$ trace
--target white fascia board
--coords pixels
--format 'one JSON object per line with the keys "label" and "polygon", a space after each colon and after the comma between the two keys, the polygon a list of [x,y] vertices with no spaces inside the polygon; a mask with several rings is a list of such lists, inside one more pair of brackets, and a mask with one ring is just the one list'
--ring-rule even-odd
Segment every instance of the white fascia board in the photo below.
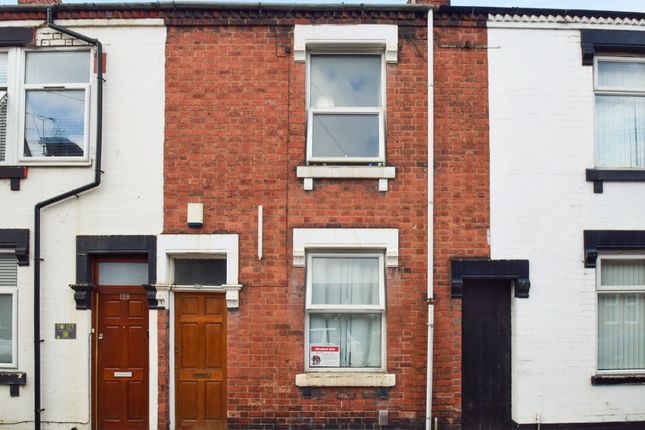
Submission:
{"label": "white fascia board", "polygon": [[165,27],[165,23],[163,19],[159,18],[134,18],[130,19],[126,18],[112,19],[105,19],[99,18],[97,19],[79,19],[57,20],[55,24],[67,27],[148,27]]}
{"label": "white fascia board", "polygon": [[357,24],[355,25],[296,25],[294,31],[294,62],[304,62],[306,58],[306,50],[313,48],[337,48],[341,49],[368,48],[384,48],[386,63],[397,63],[398,45],[398,26],[386,24]]}
{"label": "white fascia board", "polygon": [[293,231],[293,267],[305,267],[305,250],[323,250],[327,249],[342,250],[386,250],[386,267],[398,267],[399,244],[398,229],[394,228],[367,228],[363,229],[343,228],[315,228],[309,229],[296,227]]}
{"label": "white fascia board", "polygon": [[[129,19],[125,18],[113,19],[99,19],[72,19],[56,20],[55,24],[65,27],[146,27],[165,27],[164,19],[154,18],[145,18]],[[0,21],[0,27],[39,27],[43,24],[43,20],[13,20],[9,21]]]}

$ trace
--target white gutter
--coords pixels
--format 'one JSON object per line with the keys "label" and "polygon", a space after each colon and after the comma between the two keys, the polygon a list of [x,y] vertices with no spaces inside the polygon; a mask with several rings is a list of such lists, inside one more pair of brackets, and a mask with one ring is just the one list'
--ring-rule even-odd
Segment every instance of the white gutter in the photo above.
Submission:
{"label": "white gutter", "polygon": [[427,53],[428,93],[427,97],[428,115],[427,127],[428,141],[427,158],[428,156],[427,175],[428,198],[427,207],[427,301],[428,305],[427,338],[427,373],[425,430],[430,430],[432,425],[433,347],[434,309],[433,284],[433,231],[434,205],[433,201],[434,167],[434,88],[433,29],[433,10],[429,9],[427,20]]}

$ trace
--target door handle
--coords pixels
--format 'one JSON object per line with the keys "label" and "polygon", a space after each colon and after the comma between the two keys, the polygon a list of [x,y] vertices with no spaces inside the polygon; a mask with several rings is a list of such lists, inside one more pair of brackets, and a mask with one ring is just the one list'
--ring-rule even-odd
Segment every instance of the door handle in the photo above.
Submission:
{"label": "door handle", "polygon": [[103,340],[103,333],[99,333],[98,336],[98,340]]}

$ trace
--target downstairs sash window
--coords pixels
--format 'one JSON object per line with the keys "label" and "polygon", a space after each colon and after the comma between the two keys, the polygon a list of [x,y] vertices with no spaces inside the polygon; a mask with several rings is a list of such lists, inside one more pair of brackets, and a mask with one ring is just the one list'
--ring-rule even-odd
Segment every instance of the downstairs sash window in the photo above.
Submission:
{"label": "downstairs sash window", "polygon": [[385,295],[383,254],[374,253],[312,253],[307,255],[307,312],[306,323],[307,341],[306,364],[307,370],[381,370],[385,368]]}

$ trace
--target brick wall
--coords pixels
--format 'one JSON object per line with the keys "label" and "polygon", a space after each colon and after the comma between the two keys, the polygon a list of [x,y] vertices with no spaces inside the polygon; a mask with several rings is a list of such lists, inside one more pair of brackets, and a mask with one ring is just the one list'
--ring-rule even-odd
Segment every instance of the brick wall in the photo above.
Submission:
{"label": "brick wall", "polygon": [[169,427],[169,337],[169,314],[168,310],[156,310],[157,314],[158,346],[158,405],[158,430],[167,430]]}
{"label": "brick wall", "polygon": [[460,429],[461,405],[461,300],[450,298],[450,259],[454,257],[489,257],[490,251],[487,242],[487,230],[490,224],[489,203],[488,92],[486,29],[482,23],[453,15],[444,17],[440,15],[435,18],[434,41],[434,126],[434,161],[435,165],[434,188],[434,288],[436,300],[435,308],[433,390],[433,414],[439,418],[441,429]]}
{"label": "brick wall", "polygon": [[[167,80],[165,169],[165,233],[196,233],[185,226],[187,202],[204,203],[204,226],[198,233],[236,233],[240,235],[240,311],[228,313],[228,412],[230,428],[269,428],[273,426],[375,428],[379,410],[390,410],[390,422],[399,428],[421,428],[424,424],[425,395],[426,307],[424,300],[426,287],[427,195],[427,93],[426,22],[425,16],[399,28],[399,63],[387,65],[387,163],[397,167],[397,176],[387,193],[377,192],[377,180],[316,180],[314,191],[306,192],[294,171],[305,161],[305,65],[293,62],[293,26],[169,27],[166,64]],[[308,399],[295,385],[295,375],[304,371],[304,268],[292,268],[292,229],[301,227],[368,228],[398,228],[400,233],[399,267],[387,269],[387,369],[396,375],[397,384],[383,400],[375,388],[357,389],[315,388]],[[257,205],[264,205],[264,255],[261,261],[257,256]]]}

